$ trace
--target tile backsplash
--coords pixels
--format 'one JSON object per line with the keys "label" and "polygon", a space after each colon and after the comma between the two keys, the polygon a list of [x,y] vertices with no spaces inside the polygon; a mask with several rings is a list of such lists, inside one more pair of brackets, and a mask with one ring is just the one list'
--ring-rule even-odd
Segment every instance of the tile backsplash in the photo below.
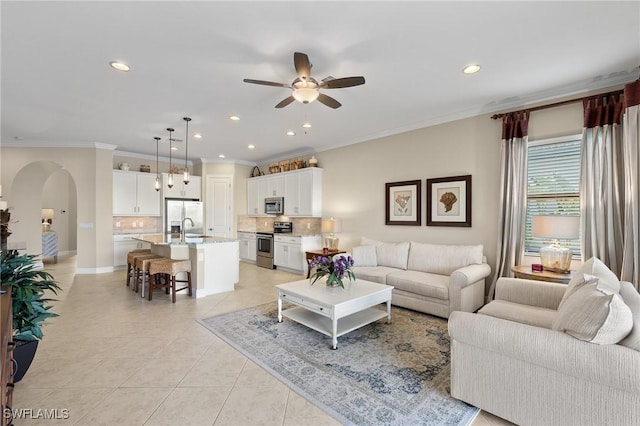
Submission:
{"label": "tile backsplash", "polygon": [[113,234],[139,233],[142,234],[161,233],[162,229],[162,221],[161,217],[145,216],[113,216]]}
{"label": "tile backsplash", "polygon": [[273,232],[273,223],[276,221],[291,221],[293,228],[293,234],[306,236],[307,235],[321,235],[321,218],[292,218],[284,216],[270,217],[251,217],[244,215],[239,215],[236,217],[237,221],[237,231],[254,232]]}

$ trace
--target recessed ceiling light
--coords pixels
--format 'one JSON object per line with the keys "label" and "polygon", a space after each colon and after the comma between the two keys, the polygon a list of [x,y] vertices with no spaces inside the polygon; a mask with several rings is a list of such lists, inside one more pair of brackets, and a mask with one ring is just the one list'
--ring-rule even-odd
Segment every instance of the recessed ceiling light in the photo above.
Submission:
{"label": "recessed ceiling light", "polygon": [[291,136],[295,136],[296,133],[293,131],[287,131],[286,135]]}
{"label": "recessed ceiling light", "polygon": [[255,145],[251,144],[249,146],[248,144],[248,149],[254,149],[255,147]]}
{"label": "recessed ceiling light", "polygon": [[223,154],[219,154],[219,156],[217,157],[221,158],[225,158],[225,155]]}
{"label": "recessed ceiling light", "polygon": [[240,119],[240,117],[235,115],[231,115],[230,117],[229,115],[229,119],[233,121],[239,121]]}
{"label": "recessed ceiling light", "polygon": [[177,147],[173,146],[172,145],[171,150],[177,151],[179,149]]}
{"label": "recessed ceiling light", "polygon": [[312,127],[311,123],[307,122],[306,122],[301,126],[304,128],[310,128]]}
{"label": "recessed ceiling light", "polygon": [[110,64],[111,67],[119,71],[126,72],[130,70],[130,67],[124,63],[119,61],[111,61]]}
{"label": "recessed ceiling light", "polygon": [[477,73],[481,69],[480,65],[476,64],[470,64],[463,68],[462,72],[465,74],[472,74]]}
{"label": "recessed ceiling light", "polygon": [[195,133],[194,135],[193,133],[193,137],[197,139],[201,139],[203,136],[199,133]]}

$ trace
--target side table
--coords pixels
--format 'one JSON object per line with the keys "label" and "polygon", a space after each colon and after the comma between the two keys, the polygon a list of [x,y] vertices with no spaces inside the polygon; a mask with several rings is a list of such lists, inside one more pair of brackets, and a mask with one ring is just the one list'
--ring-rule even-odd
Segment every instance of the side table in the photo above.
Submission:
{"label": "side table", "polygon": [[548,271],[535,272],[531,270],[531,266],[515,266],[511,268],[516,278],[536,280],[542,281],[559,283],[564,284],[568,284],[571,279],[574,275],[573,270],[569,273],[565,274]]}
{"label": "side table", "polygon": [[[345,251],[341,250],[330,250],[326,253],[321,249],[317,250],[305,251],[306,260],[308,265],[309,266],[311,261],[314,257],[319,256],[331,257],[337,254],[346,253]],[[308,270],[307,277],[309,279],[310,275],[311,268],[309,267],[307,269]]]}

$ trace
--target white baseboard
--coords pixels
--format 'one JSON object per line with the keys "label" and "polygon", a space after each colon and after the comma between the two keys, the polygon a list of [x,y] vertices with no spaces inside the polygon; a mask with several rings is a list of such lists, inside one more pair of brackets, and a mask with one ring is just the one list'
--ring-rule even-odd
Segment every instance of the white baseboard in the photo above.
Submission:
{"label": "white baseboard", "polygon": [[82,275],[83,274],[99,274],[115,272],[113,266],[106,266],[108,267],[88,268],[77,268],[76,270],[76,274]]}

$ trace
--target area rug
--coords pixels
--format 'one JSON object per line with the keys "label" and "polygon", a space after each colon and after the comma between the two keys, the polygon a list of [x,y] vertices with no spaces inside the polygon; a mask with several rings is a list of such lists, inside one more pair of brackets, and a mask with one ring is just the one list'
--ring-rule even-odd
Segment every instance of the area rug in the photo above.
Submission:
{"label": "area rug", "polygon": [[284,317],[282,324],[277,322],[276,302],[203,319],[200,323],[311,402],[342,423],[349,425],[469,425],[480,410],[450,397],[450,345],[446,320],[400,308],[392,307],[392,322],[388,325],[385,320],[380,320],[338,338],[338,350],[331,350],[331,338]]}

